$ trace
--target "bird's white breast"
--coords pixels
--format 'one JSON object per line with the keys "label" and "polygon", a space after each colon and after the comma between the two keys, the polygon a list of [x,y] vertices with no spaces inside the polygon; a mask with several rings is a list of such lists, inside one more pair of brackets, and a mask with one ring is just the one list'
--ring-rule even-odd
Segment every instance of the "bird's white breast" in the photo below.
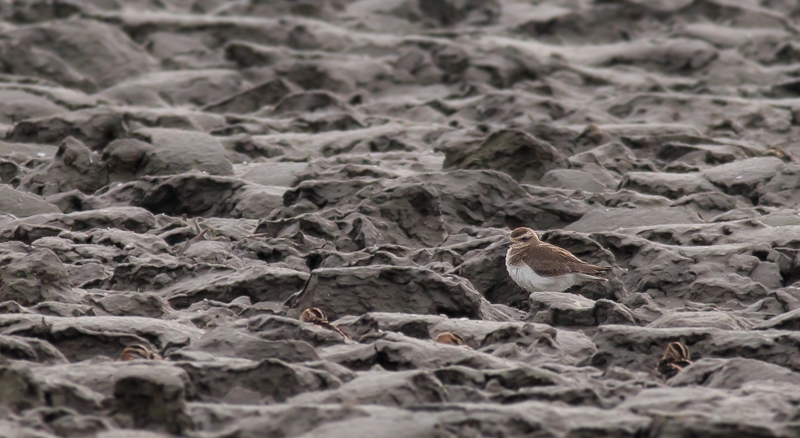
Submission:
{"label": "bird's white breast", "polygon": [[510,250],[506,257],[506,264],[507,270],[512,280],[521,287],[529,292],[552,291],[561,292],[580,282],[580,279],[576,278],[576,274],[570,274],[554,277],[546,277],[538,275],[533,269],[524,262],[517,265],[512,265],[509,263],[510,255]]}
{"label": "bird's white breast", "polygon": [[572,282],[562,277],[544,277],[537,274],[525,263],[520,265],[507,265],[508,272],[512,279],[521,287],[529,292],[548,291],[563,291],[570,287]]}

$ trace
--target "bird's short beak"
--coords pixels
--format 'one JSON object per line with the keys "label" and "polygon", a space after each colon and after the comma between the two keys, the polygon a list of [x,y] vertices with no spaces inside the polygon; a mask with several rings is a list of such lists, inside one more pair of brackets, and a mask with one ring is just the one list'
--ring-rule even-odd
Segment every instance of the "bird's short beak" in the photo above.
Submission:
{"label": "bird's short beak", "polygon": [[501,245],[504,246],[506,246],[511,244],[511,240],[510,237],[506,237],[501,241]]}

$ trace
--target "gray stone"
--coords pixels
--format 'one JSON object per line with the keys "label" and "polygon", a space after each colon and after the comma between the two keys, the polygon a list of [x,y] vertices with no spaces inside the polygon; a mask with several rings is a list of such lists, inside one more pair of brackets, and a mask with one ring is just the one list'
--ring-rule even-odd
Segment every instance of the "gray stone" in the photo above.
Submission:
{"label": "gray stone", "polygon": [[30,193],[22,192],[15,190],[8,185],[2,184],[0,187],[0,210],[6,214],[11,214],[17,217],[26,217],[46,213],[56,213],[60,212],[59,208],[49,202],[46,201],[40,197]]}
{"label": "gray stone", "polygon": [[583,190],[590,193],[597,192],[602,192],[610,189],[596,178],[589,173],[584,171],[572,169],[554,169],[546,173],[542,178],[542,183],[548,186],[556,188]]}
{"label": "gray stone", "polygon": [[[372,266],[353,268],[326,268],[313,271],[303,290],[290,299],[288,306],[298,314],[307,307],[320,307],[329,317],[336,318],[346,315],[358,315],[372,311],[398,311],[408,313],[437,314],[446,314],[450,316],[491,319],[504,318],[504,315],[493,308],[466,280],[452,276],[442,276],[430,270],[410,267]],[[381,290],[381,294],[374,294],[374,290]]]}
{"label": "gray stone", "polygon": [[591,210],[579,220],[566,227],[566,230],[582,232],[611,231],[621,228],[629,228],[668,224],[684,224],[703,223],[702,219],[694,212],[684,207],[658,207],[650,209],[639,208],[635,209],[613,208]]}

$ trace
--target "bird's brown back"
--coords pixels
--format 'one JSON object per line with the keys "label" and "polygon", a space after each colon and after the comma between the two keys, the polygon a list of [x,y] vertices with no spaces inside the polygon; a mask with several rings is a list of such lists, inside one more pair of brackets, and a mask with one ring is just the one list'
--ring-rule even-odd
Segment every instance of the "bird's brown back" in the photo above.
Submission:
{"label": "bird's brown back", "polygon": [[583,261],[578,258],[565,249],[546,243],[533,243],[526,245],[518,245],[512,246],[509,259],[509,263],[513,265],[518,265],[522,263],[526,263],[539,275],[545,277],[553,277],[573,273],[581,273],[594,276],[604,276],[611,269],[590,264]]}

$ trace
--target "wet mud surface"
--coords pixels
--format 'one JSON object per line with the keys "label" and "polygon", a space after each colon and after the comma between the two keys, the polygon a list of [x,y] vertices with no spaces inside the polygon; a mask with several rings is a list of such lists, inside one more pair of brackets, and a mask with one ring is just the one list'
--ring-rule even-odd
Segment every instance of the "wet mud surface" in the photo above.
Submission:
{"label": "wet mud surface", "polygon": [[[422,0],[14,0],[0,3],[0,350],[0,435],[11,437],[479,437],[793,437],[800,433],[800,78],[800,2],[793,0]],[[587,262],[612,268],[608,281],[557,292],[525,293],[510,280],[503,265],[509,229],[530,226],[547,242],[566,248]]]}

